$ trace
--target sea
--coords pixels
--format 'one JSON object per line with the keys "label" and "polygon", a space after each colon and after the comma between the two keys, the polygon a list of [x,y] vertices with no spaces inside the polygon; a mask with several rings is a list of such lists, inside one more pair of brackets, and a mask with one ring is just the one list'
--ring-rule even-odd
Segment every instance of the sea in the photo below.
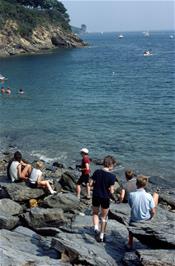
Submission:
{"label": "sea", "polygon": [[[0,149],[2,153],[10,148],[19,149],[26,158],[39,158],[48,162],[59,161],[70,165],[80,159],[80,149],[84,147],[88,148],[90,157],[101,159],[107,155],[113,155],[118,160],[120,168],[130,168],[142,174],[161,176],[175,181],[175,37],[170,39],[171,32],[151,32],[149,37],[145,37],[142,32],[123,32],[124,38],[118,38],[118,32],[107,33],[89,33],[79,36],[89,45],[83,48],[58,49],[35,55],[12,56],[7,58],[0,58],[0,73],[9,79],[3,85],[11,88],[12,92],[10,96],[6,95],[0,95]],[[152,56],[144,56],[145,49],[151,51]],[[19,89],[23,89],[25,93],[21,95],[17,94]]]}

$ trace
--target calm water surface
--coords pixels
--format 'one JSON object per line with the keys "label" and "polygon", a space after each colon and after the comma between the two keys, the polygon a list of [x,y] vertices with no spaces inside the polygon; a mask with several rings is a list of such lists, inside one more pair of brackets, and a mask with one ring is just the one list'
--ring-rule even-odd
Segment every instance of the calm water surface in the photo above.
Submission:
{"label": "calm water surface", "polygon": [[[170,39],[168,32],[154,33],[148,38],[144,37],[142,33],[125,33],[124,39],[118,39],[116,33],[90,34],[82,36],[90,45],[82,49],[61,49],[48,54],[29,56],[23,56],[0,59],[0,73],[10,78],[5,85],[12,87],[12,96],[0,96],[0,124],[1,150],[5,150],[8,145],[16,145],[27,156],[31,155],[49,159],[56,159],[71,161],[79,158],[79,149],[84,146],[90,149],[90,156],[100,158],[108,154],[114,154],[124,167],[131,167],[145,174],[163,175],[168,178],[173,178],[175,171],[175,78],[174,74],[175,64],[175,39]],[[143,52],[147,49],[152,49],[153,56],[144,57]],[[23,88],[26,93],[22,96],[16,95],[19,88]]]}

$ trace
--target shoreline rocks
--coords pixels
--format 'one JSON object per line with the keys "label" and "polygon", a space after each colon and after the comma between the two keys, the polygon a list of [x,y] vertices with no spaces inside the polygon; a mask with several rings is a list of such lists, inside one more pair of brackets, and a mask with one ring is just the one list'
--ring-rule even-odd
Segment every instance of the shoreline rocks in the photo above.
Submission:
{"label": "shoreline rocks", "polygon": [[[149,190],[153,191],[157,186],[161,187],[160,200],[157,215],[153,220],[128,226],[130,210],[128,204],[111,204],[107,228],[106,243],[99,243],[96,241],[92,227],[92,216],[91,201],[88,201],[83,198],[85,187],[83,187],[81,200],[79,201],[75,195],[75,188],[79,173],[77,172],[76,167],[69,168],[58,162],[51,166],[47,165],[45,170],[46,178],[48,179],[52,178],[56,188],[58,188],[58,193],[54,195],[49,195],[42,189],[29,188],[25,182],[17,183],[10,183],[5,174],[5,170],[8,162],[7,153],[0,161],[1,166],[0,170],[0,210],[1,236],[0,247],[2,256],[1,263],[2,266],[9,266],[34,265],[38,266],[55,265],[61,266],[76,265],[89,265],[100,266],[107,265],[111,266],[138,265],[146,266],[150,265],[167,266],[171,266],[175,265],[174,261],[175,237],[174,233],[175,229],[174,198],[174,192],[171,184],[166,183],[166,186],[158,184],[158,178],[151,180]],[[128,230],[134,235],[134,250],[128,252],[125,246],[128,236]],[[36,203],[32,209],[29,202],[32,198]]]}

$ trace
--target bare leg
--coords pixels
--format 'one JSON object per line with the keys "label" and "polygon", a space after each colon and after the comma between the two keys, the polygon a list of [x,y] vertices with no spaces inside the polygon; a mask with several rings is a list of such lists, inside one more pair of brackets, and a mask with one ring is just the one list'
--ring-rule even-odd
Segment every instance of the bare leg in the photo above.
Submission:
{"label": "bare leg", "polygon": [[81,186],[77,184],[76,189],[76,193],[78,198],[80,198],[81,188]]}
{"label": "bare leg", "polygon": [[47,188],[51,194],[53,194],[57,191],[54,191],[47,180],[40,180],[42,181],[38,181],[38,187],[40,187]]}
{"label": "bare leg", "polygon": [[103,240],[104,234],[106,230],[107,221],[108,209],[103,209],[102,207],[101,212],[101,220],[102,218],[101,228],[100,239]]}
{"label": "bare leg", "polygon": [[132,248],[133,246],[133,235],[129,232],[128,244],[128,248]]}
{"label": "bare leg", "polygon": [[158,205],[159,196],[158,193],[154,192],[153,194],[153,198],[155,206],[156,208]]}
{"label": "bare leg", "polygon": [[97,230],[98,232],[99,228],[99,215],[98,217],[99,212],[99,208],[97,207],[93,207],[93,220],[94,230]]}

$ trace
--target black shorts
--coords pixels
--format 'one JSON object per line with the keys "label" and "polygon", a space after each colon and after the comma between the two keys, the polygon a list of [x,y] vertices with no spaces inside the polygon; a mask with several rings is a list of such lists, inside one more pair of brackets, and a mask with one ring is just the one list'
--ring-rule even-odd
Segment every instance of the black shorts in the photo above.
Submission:
{"label": "black shorts", "polygon": [[92,203],[93,207],[100,207],[101,205],[101,208],[106,209],[108,209],[110,205],[110,199],[109,198],[105,198],[93,197],[92,199]]}
{"label": "black shorts", "polygon": [[34,183],[29,182],[29,186],[32,188],[37,188],[37,183],[38,182]]}
{"label": "black shorts", "polygon": [[83,183],[87,184],[88,182],[89,184],[89,175],[81,175],[77,182],[77,185],[81,185]]}

